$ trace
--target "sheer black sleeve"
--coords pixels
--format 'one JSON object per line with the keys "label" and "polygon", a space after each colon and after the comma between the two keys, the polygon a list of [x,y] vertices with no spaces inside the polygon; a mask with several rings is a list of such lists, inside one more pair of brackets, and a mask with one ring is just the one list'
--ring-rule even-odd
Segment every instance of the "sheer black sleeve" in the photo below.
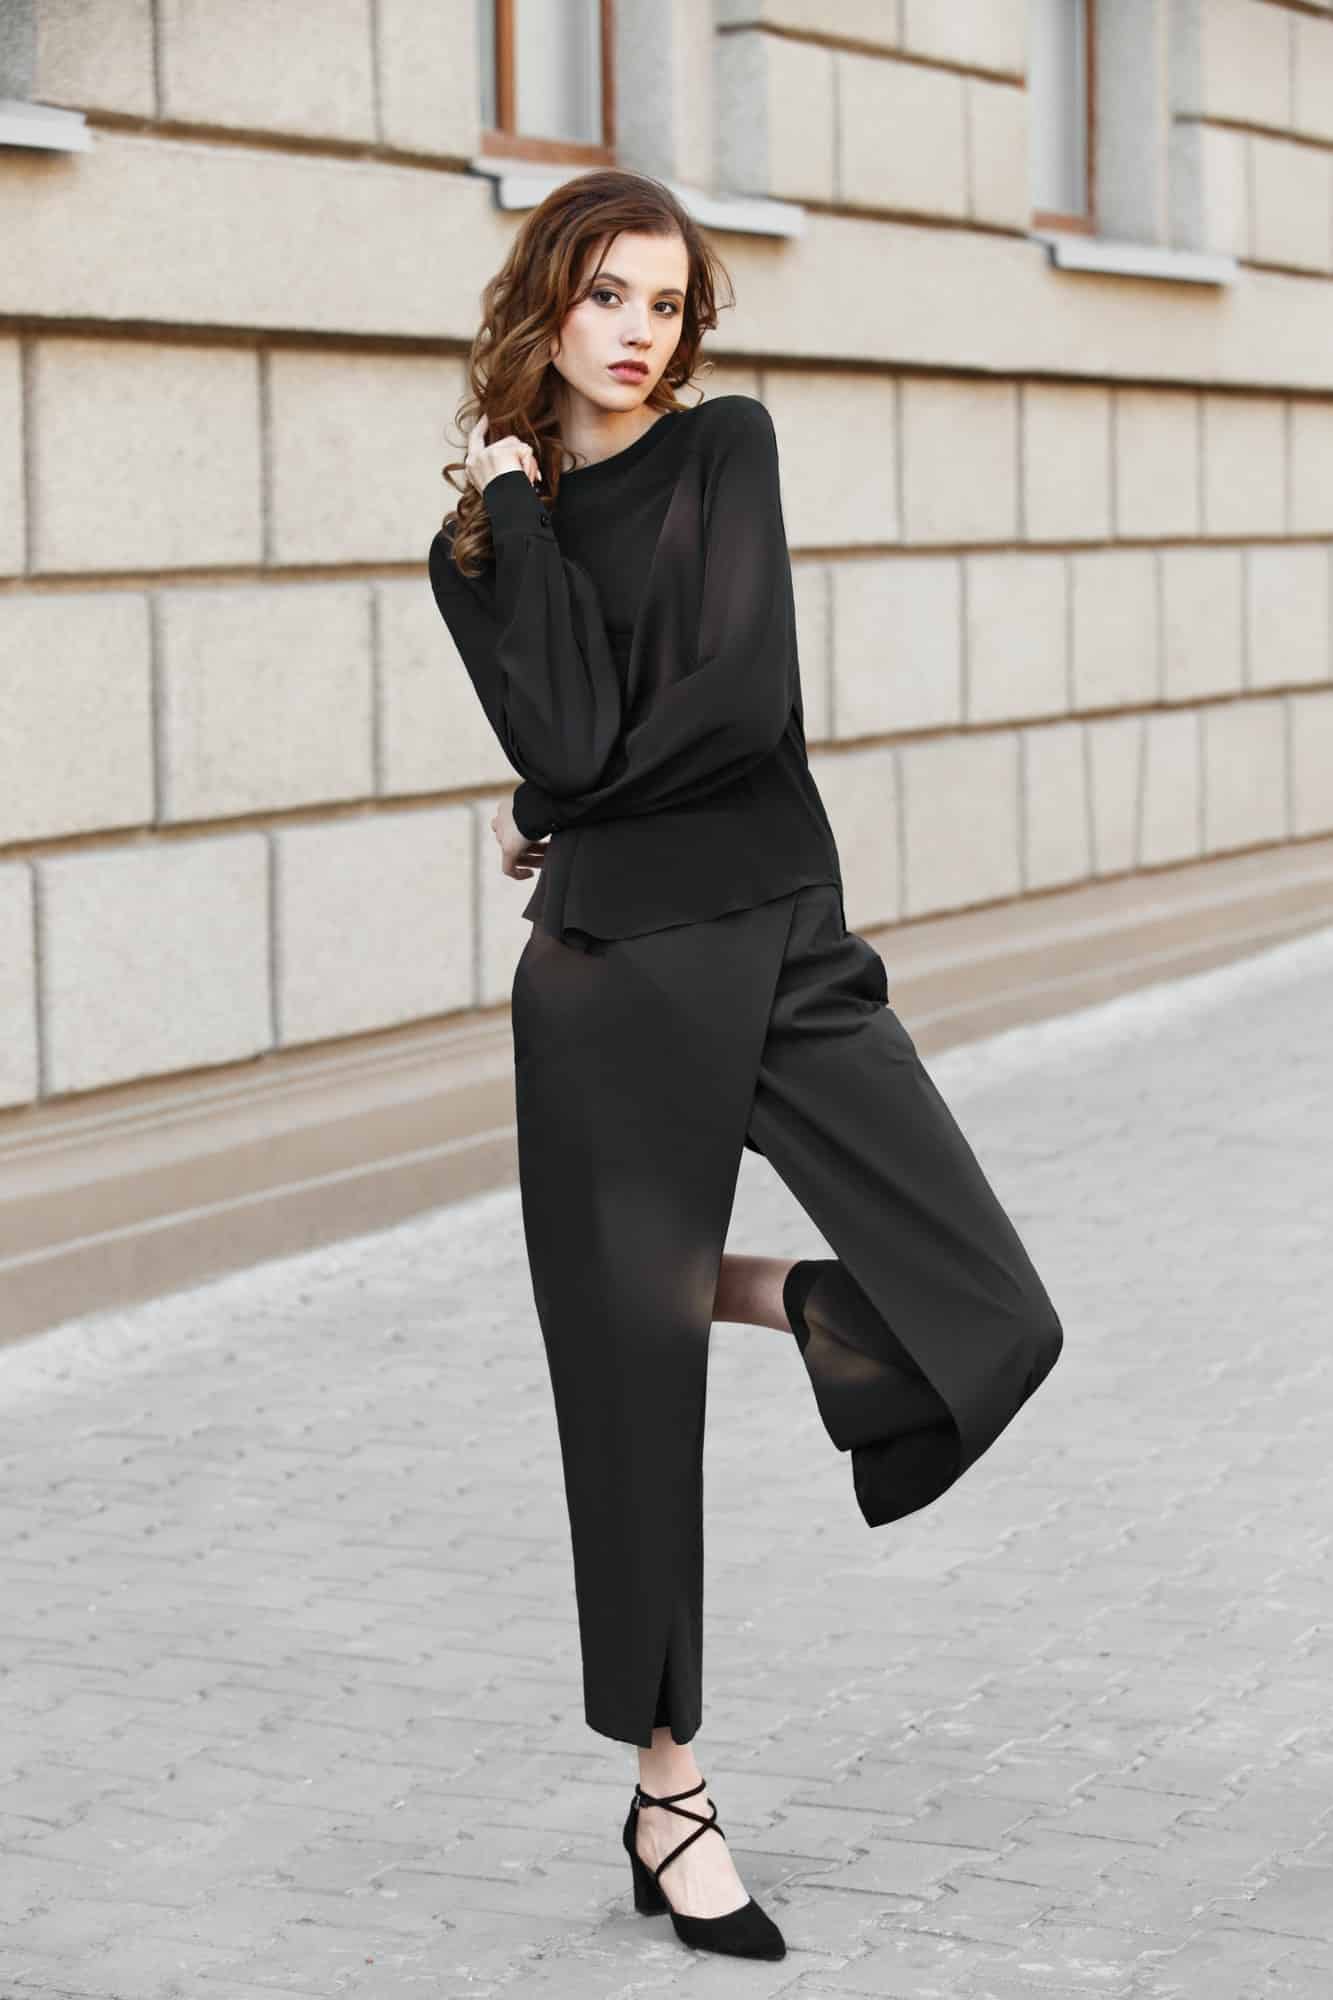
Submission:
{"label": "sheer black sleeve", "polygon": [[[433,597],[509,762],[544,795],[575,793],[598,784],[622,723],[619,679],[594,586],[584,570],[562,556],[551,524],[525,472],[515,468],[489,480],[483,491],[495,550],[494,563],[476,579],[464,577],[452,563],[450,530],[442,529],[431,543],[428,564]],[[547,831],[518,802],[515,822],[529,839]]]}

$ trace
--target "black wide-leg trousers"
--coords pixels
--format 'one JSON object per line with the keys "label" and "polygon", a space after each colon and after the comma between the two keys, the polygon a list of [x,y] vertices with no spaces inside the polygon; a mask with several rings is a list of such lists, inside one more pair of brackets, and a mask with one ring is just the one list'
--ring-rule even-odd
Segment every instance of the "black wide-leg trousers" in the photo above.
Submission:
{"label": "black wide-leg trousers", "polygon": [[890,1004],[883,959],[845,923],[837,885],[821,884],[718,918],[577,949],[535,926],[515,968],[512,1003],[522,1216],[536,1307],[551,1376],[570,1526],[586,1720],[596,1732],[646,1747],[655,1725],[688,1742],[702,1722],[704,1412],[712,1309],[743,1149],[765,1154],[835,1254],[797,1265],[787,1296],[799,1354],[826,1434],[850,1459],[855,1500],[872,1527],[900,1518],[939,1497],[994,1441],[1054,1365],[1063,1339],[1058,1315],[1015,1230]]}

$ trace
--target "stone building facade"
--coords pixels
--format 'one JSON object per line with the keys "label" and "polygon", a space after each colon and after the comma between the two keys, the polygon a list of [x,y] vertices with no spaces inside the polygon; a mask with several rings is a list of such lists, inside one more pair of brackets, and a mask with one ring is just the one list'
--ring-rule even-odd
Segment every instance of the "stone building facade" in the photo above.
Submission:
{"label": "stone building facade", "polygon": [[715,235],[738,298],[711,341],[707,390],[762,396],[779,430],[812,763],[845,859],[848,922],[879,937],[892,975],[922,937],[981,982],[999,939],[1031,935],[1076,974],[1090,929],[1129,939],[1146,914],[1242,911],[1230,948],[1329,916],[1333,867],[1333,0],[611,0],[586,7],[454,0],[10,0],[0,50],[0,1167],[24,1322],[393,1215],[513,1171],[505,1108],[506,1005],[528,886],[501,878],[488,819],[512,780],[429,597],[424,550],[453,496],[441,478],[480,292],[524,208],[584,160],[608,157],[672,181]]}

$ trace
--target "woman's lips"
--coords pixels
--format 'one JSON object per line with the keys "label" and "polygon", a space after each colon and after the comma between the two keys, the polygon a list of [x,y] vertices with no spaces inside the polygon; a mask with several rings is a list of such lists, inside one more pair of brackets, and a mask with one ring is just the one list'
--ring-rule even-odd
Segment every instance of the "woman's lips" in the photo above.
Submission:
{"label": "woman's lips", "polygon": [[611,371],[623,379],[639,381],[644,378],[647,372],[647,368],[637,364],[627,363],[625,364],[611,364]]}

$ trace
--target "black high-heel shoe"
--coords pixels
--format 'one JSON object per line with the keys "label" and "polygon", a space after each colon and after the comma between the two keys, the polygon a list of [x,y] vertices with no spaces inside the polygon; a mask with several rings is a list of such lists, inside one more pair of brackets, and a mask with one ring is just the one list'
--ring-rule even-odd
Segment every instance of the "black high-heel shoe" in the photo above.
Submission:
{"label": "black high-heel shoe", "polygon": [[[669,1911],[677,1936],[688,1946],[739,1956],[774,1960],[784,1958],[787,1949],[780,1929],[752,1897],[737,1909],[714,1918],[700,1918],[675,1911],[659,1882],[665,1868],[708,1829],[722,1833],[715,1805],[710,1800],[710,1817],[681,1807],[676,1802],[704,1791],[707,1782],[701,1779],[698,1784],[678,1794],[655,1797],[636,1785],[622,1837],[632,1865],[635,1909],[646,1915]],[[640,1804],[665,1807],[699,1824],[652,1869],[639,1855],[635,1841]]]}

